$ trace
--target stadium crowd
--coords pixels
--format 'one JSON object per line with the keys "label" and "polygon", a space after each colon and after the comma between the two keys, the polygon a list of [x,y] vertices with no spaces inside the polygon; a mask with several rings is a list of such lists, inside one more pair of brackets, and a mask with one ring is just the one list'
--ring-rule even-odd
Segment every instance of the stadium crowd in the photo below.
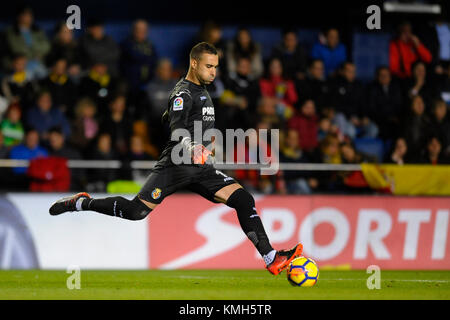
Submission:
{"label": "stadium crowd", "polygon": [[[280,162],[299,163],[325,163],[329,164],[375,162],[402,164],[413,163],[448,164],[450,153],[450,128],[448,110],[450,99],[450,36],[448,24],[440,23],[435,24],[436,46],[429,48],[414,33],[413,27],[407,22],[401,23],[389,46],[389,65],[379,66],[371,83],[364,83],[356,78],[357,71],[346,44],[340,41],[339,29],[330,28],[322,32],[315,45],[307,52],[301,42],[296,29],[282,29],[282,41],[272,49],[269,59],[263,58],[261,45],[253,40],[250,30],[241,26],[233,39],[223,39],[220,25],[210,22],[204,24],[193,43],[206,41],[217,46],[221,60],[218,77],[208,89],[216,107],[216,127],[222,130],[229,128],[280,129]],[[171,60],[158,55],[158,49],[149,39],[149,24],[143,20],[136,20],[127,39],[119,43],[106,33],[102,21],[91,19],[82,35],[76,39],[65,23],[56,24],[51,39],[36,25],[32,9],[26,6],[18,13],[14,24],[6,27],[1,33],[0,142],[0,159],[30,159],[52,156],[74,159],[123,160],[156,160],[168,138],[167,129],[161,123],[161,116],[167,106],[168,95],[179,78],[186,72],[187,62],[182,66],[173,66]],[[350,173],[286,171],[274,176],[260,176],[259,171],[237,170],[231,173],[253,191],[265,193],[302,193],[344,191],[353,190],[349,181]],[[116,179],[134,179],[136,173],[126,168],[120,171],[103,169],[90,170],[72,169],[71,188],[103,192],[107,183]],[[3,169],[0,178],[11,187],[28,188],[29,177],[25,168]],[[379,140],[388,149],[383,158],[358,151],[353,142],[358,139]]]}

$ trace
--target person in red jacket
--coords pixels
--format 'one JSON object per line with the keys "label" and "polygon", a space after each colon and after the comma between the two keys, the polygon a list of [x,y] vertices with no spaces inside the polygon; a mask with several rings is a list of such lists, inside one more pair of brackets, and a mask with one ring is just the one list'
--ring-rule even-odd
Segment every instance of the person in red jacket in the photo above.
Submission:
{"label": "person in red jacket", "polygon": [[298,100],[298,95],[293,81],[286,79],[283,75],[283,69],[281,61],[277,58],[272,58],[269,63],[269,66],[267,76],[260,79],[260,87],[262,96],[269,97],[275,97],[277,100],[277,114],[283,119],[287,119],[291,117],[294,111],[294,107]]}
{"label": "person in red jacket", "polygon": [[402,79],[410,77],[412,73],[412,64],[419,59],[428,64],[432,61],[432,56],[429,50],[425,47],[417,36],[412,33],[412,28],[410,23],[406,22],[399,25],[399,33],[398,37],[390,42],[389,49],[389,63],[392,74]]}
{"label": "person in red jacket", "polygon": [[315,105],[313,100],[309,99],[305,100],[301,107],[300,113],[291,118],[288,122],[288,128],[295,129],[299,133],[300,143],[300,148],[306,152],[311,153],[317,147],[318,143],[318,139],[319,119],[315,111]]}

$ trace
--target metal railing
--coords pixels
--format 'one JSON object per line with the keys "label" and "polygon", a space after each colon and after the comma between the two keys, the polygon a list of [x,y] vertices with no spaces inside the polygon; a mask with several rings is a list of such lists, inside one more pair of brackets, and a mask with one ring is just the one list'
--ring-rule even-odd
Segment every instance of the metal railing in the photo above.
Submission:
{"label": "metal railing", "polygon": [[[360,171],[362,167],[358,164],[334,164],[312,163],[279,163],[279,170],[288,171]],[[119,169],[123,167],[124,162],[117,160],[68,160],[68,168],[101,169]],[[253,164],[237,163],[233,164],[225,163],[216,163],[213,167],[223,170],[255,170],[263,168],[268,168],[268,165],[260,164]],[[7,167],[11,168],[18,167],[28,167],[30,161],[26,160],[4,159],[0,159],[0,167]],[[158,161],[130,161],[128,166],[132,169],[153,169],[157,162]]]}

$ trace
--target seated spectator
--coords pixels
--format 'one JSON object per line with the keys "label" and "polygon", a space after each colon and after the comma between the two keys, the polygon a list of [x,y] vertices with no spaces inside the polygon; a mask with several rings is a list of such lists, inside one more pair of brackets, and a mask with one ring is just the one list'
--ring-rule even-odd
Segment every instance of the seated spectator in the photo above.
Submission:
{"label": "seated spectator", "polygon": [[141,136],[137,135],[133,135],[130,139],[130,149],[128,155],[128,159],[131,160],[154,160],[156,159],[146,152],[144,146],[144,142]]}
{"label": "seated spectator", "polygon": [[420,60],[427,64],[432,61],[432,56],[429,50],[425,47],[417,36],[412,33],[412,25],[408,22],[403,22],[398,29],[398,36],[390,42],[389,49],[389,66],[392,73],[395,76],[402,79],[410,77],[412,74],[412,66],[415,61]]}
{"label": "seated spectator", "polygon": [[[117,177],[115,170],[104,168],[106,169],[94,169],[88,170],[88,183],[85,189],[89,192],[105,192],[107,183],[112,181]],[[111,136],[107,133],[102,133],[97,137],[97,141],[96,145],[90,153],[90,158],[93,160],[102,160],[107,161],[116,159],[112,146]]]}
{"label": "seated spectator", "polygon": [[22,142],[24,135],[24,129],[21,120],[21,110],[18,104],[11,104],[6,112],[5,118],[1,121],[0,126],[0,130],[2,134],[4,141],[4,145],[8,147],[14,146]]}
{"label": "seated spectator", "polygon": [[243,128],[244,130],[252,126],[252,116],[256,110],[257,101],[260,95],[260,90],[258,81],[250,76],[251,66],[250,59],[243,57],[239,58],[237,63],[236,72],[229,73],[229,77],[225,80],[225,90],[220,100],[221,104],[224,108],[216,108],[224,112],[217,118],[224,117],[221,121],[225,121],[228,124],[234,124],[233,128]]}
{"label": "seated spectator", "polygon": [[81,58],[84,63],[84,69],[94,64],[99,63],[106,65],[108,70],[113,76],[117,76],[118,72],[118,64],[120,55],[120,51],[119,47],[111,37],[105,34],[103,23],[97,19],[89,19],[87,27],[87,31],[80,39]]}
{"label": "seated spectator", "polygon": [[[9,155],[10,159],[23,160],[31,160],[40,157],[47,157],[48,155],[47,150],[39,145],[39,134],[37,130],[33,128],[29,128],[26,132],[24,142],[12,148]],[[16,167],[12,169],[14,173],[20,175],[24,175],[28,169],[25,167]]]}
{"label": "seated spectator", "polygon": [[81,159],[81,155],[77,150],[67,146],[66,142],[65,137],[61,128],[57,127],[54,127],[49,130],[49,154],[52,156],[60,157],[68,159]]}
{"label": "seated spectator", "polygon": [[252,38],[250,32],[247,28],[239,28],[234,39],[228,42],[227,48],[226,61],[228,74],[237,74],[237,66],[241,58],[248,59],[250,66],[250,70],[248,76],[253,79],[258,78],[263,74],[264,69],[261,50],[259,43],[256,43]]}
{"label": "seated spectator", "polygon": [[444,100],[440,99],[434,101],[433,106],[430,126],[429,131],[436,136],[438,136],[441,143],[443,153],[447,158],[450,154],[450,120],[448,114],[448,109],[446,104]]}
{"label": "seated spectator", "polygon": [[[222,36],[223,36],[223,32],[221,26],[217,23],[211,20],[207,20],[203,25],[197,38],[195,44],[203,41],[211,44],[215,46],[218,52],[219,59],[221,60],[225,58],[226,48],[226,43]],[[222,66],[226,68],[226,64]],[[221,71],[226,72],[226,69]]]}
{"label": "seated spectator", "polygon": [[[67,145],[64,135],[60,127],[53,127],[49,132],[49,152],[50,156],[61,157],[70,160],[77,160],[82,159],[80,152],[77,150]],[[85,169],[79,168],[70,169],[71,175],[71,190],[76,190],[80,188],[84,185],[86,177],[85,174]]]}
{"label": "seated spectator", "polygon": [[5,32],[6,44],[7,44],[10,55],[15,56],[20,55],[24,55],[27,59],[26,71],[28,72],[31,79],[39,79],[44,78],[47,72],[44,63],[44,59],[50,48],[50,44],[44,32],[35,25],[32,7],[26,6],[20,9],[16,17],[14,25],[7,28]]}
{"label": "seated spectator", "polygon": [[318,145],[318,123],[319,119],[315,111],[315,105],[313,100],[306,100],[301,107],[300,112],[292,117],[288,122],[288,128],[296,130],[298,133],[300,141],[300,148],[307,153],[311,153]]}
{"label": "seated spectator", "polygon": [[64,59],[58,59],[52,64],[50,72],[48,76],[40,82],[41,90],[48,90],[52,97],[53,105],[60,110],[65,114],[69,116],[73,116],[73,108],[77,95],[77,90],[76,86],[72,81],[69,76],[67,72],[67,61]]}
{"label": "seated spectator", "polygon": [[314,59],[319,59],[323,61],[325,68],[325,75],[328,77],[333,76],[338,69],[347,59],[347,52],[346,48],[344,44],[340,43],[338,30],[334,28],[331,28],[326,31],[325,36],[325,40],[323,44],[319,42],[314,45],[311,52],[311,57]]}
{"label": "seated spectator", "polygon": [[408,163],[409,163],[408,145],[404,137],[400,137],[395,140],[395,141],[393,149],[388,153],[386,158],[383,163],[392,163],[396,164],[401,165]]}
{"label": "seated spectator", "polygon": [[[283,180],[284,178],[287,193],[292,194],[308,194],[312,193],[312,190],[317,187],[318,181],[307,171],[297,171],[289,170],[287,171],[283,171]],[[302,150],[300,146],[298,131],[294,129],[288,129],[285,136],[283,145],[280,151],[280,163],[308,163],[309,159]]]}
{"label": "seated spectator", "polygon": [[433,136],[432,134],[427,140],[426,146],[426,150],[424,150],[422,157],[419,162],[425,164],[437,165],[438,164],[448,164],[450,163],[449,158],[444,155],[444,152],[442,152],[442,144],[438,136]]}
{"label": "seated spectator", "polygon": [[282,42],[280,44],[273,48],[271,56],[276,58],[281,61],[283,66],[283,70],[285,70],[286,77],[293,80],[304,79],[306,71],[307,63],[307,56],[306,52],[299,42],[297,34],[297,30],[288,28],[288,29],[283,30],[282,38]]}
{"label": "seated spectator", "polygon": [[142,86],[150,81],[155,72],[156,64],[158,58],[156,50],[152,42],[148,38],[148,24],[145,20],[139,19],[133,22],[133,25],[131,35],[124,40],[121,44],[121,56],[120,60],[122,73],[125,77],[130,85],[131,89],[141,89]]}
{"label": "seated spectator", "polygon": [[163,58],[158,61],[155,77],[148,85],[146,89],[147,94],[150,104],[149,116],[155,121],[152,122],[161,122],[161,117],[167,108],[167,103],[169,96],[175,85],[177,81],[173,77],[173,69],[172,62],[167,58]]}
{"label": "seated spectator", "polygon": [[[148,154],[154,159],[158,158],[160,152],[157,147],[153,142],[155,139],[155,137],[150,135],[148,126],[146,121],[140,120],[136,120],[133,124],[133,131],[132,136],[138,136],[142,142],[144,151]],[[159,136],[163,136],[163,132],[159,132]],[[161,150],[165,146],[161,146]],[[169,137],[164,141],[166,142]]]}
{"label": "seated spectator", "polygon": [[[321,140],[322,140],[328,135],[340,135],[339,129],[332,121],[332,119],[326,116],[323,116],[319,121],[318,138],[319,144]],[[343,137],[342,139],[339,140],[343,140]]]}
{"label": "seated spectator", "polygon": [[416,95],[420,95],[424,100],[426,105],[429,105],[434,98],[436,98],[435,90],[434,86],[430,82],[427,76],[427,72],[425,64],[421,61],[416,61],[412,66],[412,77],[405,80],[405,89],[406,93],[405,96],[408,96],[410,99]]}
{"label": "seated spectator", "polygon": [[262,96],[258,103],[257,110],[257,116],[261,122],[268,124],[270,127],[279,128],[283,125],[283,123],[277,114],[277,108],[276,110],[277,103],[277,99],[274,97],[266,97]]}
{"label": "seated spectator", "polygon": [[108,112],[108,102],[112,95],[115,91],[117,86],[115,78],[110,74],[107,65],[103,63],[94,63],[90,69],[88,74],[84,76],[81,80],[79,88],[78,87],[79,96],[86,96],[92,99],[96,104],[100,115]]}
{"label": "seated spectator", "polygon": [[311,99],[315,101],[318,113],[320,113],[322,107],[323,107],[330,103],[330,89],[329,82],[326,80],[324,70],[324,65],[322,61],[318,59],[313,59],[308,67],[305,79],[296,81],[296,89],[298,93],[299,97],[299,101],[303,101],[307,99]]}
{"label": "seated spectator", "polygon": [[31,106],[33,102],[35,94],[36,89],[36,85],[30,74],[26,69],[27,59],[25,55],[19,54],[13,57],[12,64],[12,72],[4,77],[2,81],[2,93],[5,98],[11,103],[19,103],[21,107],[25,110]]}
{"label": "seated spectator", "polygon": [[321,141],[320,146],[319,153],[320,151],[320,159],[322,163],[335,164],[341,164],[342,162],[339,140],[336,136],[332,135],[328,135]]}
{"label": "seated spectator", "polygon": [[71,144],[77,147],[84,155],[88,149],[92,140],[95,138],[99,130],[98,120],[95,117],[97,110],[95,103],[89,98],[81,98],[77,103],[75,109],[75,119],[72,126]]}
{"label": "seated spectator", "polygon": [[51,94],[47,91],[42,91],[38,96],[36,105],[28,111],[26,117],[28,125],[36,129],[39,133],[41,140],[47,140],[49,131],[53,127],[57,126],[61,127],[63,132],[66,137],[70,136],[71,130],[70,125],[67,119],[63,113],[58,109],[52,106],[52,99]]}
{"label": "seated spectator", "polygon": [[331,83],[331,96],[332,102],[336,109],[336,112],[344,114],[346,118],[350,121],[357,130],[356,135],[349,135],[352,140],[358,136],[362,137],[375,138],[378,134],[378,128],[368,116],[370,113],[369,109],[364,101],[364,87],[356,78],[356,68],[354,64],[350,62],[345,62],[339,70],[339,74]]}
{"label": "seated spectator", "polygon": [[398,134],[398,129],[400,122],[400,118],[403,113],[403,98],[400,86],[394,81],[392,79],[390,71],[387,66],[382,66],[377,69],[375,81],[369,85],[368,89],[367,98],[365,102],[368,106],[368,113],[370,118],[373,119],[379,128],[380,137],[385,140]]}
{"label": "seated spectator", "polygon": [[66,60],[67,66],[67,72],[69,76],[73,81],[78,82],[80,76],[81,70],[81,62],[80,49],[77,41],[74,39],[73,30],[69,29],[65,21],[62,21],[57,24],[54,31],[54,37],[52,42],[50,52],[46,55],[47,66],[51,67],[57,60],[62,59]]}
{"label": "seated spectator", "polygon": [[276,58],[272,58],[270,61],[266,76],[260,79],[260,88],[262,96],[275,97],[277,100],[277,114],[283,119],[289,119],[293,114],[295,110],[295,106],[298,100],[298,96],[293,81],[284,77],[283,68],[280,60]]}
{"label": "seated spectator", "polygon": [[344,141],[346,137],[349,138],[356,137],[357,132],[355,126],[347,119],[343,113],[336,112],[333,107],[324,107],[322,111],[322,115],[326,118],[330,120],[330,126],[328,132],[338,137],[340,142]]}
{"label": "seated spectator", "polygon": [[430,122],[429,119],[425,113],[425,105],[423,100],[421,96],[417,95],[412,99],[409,113],[405,119],[403,123],[403,129],[402,134],[405,138],[411,155],[415,155],[417,161],[417,156],[420,155],[420,152],[425,145],[425,139],[428,134],[428,130],[430,126]]}
{"label": "seated spectator", "polygon": [[116,95],[111,101],[109,105],[110,111],[101,123],[102,131],[108,133],[111,137],[112,143],[112,147],[114,151],[118,156],[123,157],[127,156],[129,143],[132,132],[132,124],[131,120],[127,117],[126,112],[126,97],[122,95]]}

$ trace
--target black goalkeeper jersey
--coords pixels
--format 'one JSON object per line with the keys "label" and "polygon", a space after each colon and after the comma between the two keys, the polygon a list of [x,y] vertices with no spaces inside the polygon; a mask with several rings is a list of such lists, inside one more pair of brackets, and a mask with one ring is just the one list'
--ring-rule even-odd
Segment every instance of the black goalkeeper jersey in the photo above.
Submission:
{"label": "black goalkeeper jersey", "polygon": [[[203,134],[206,130],[214,128],[215,116],[213,103],[209,94],[205,86],[196,84],[183,78],[176,84],[169,97],[165,119],[169,124],[171,135],[177,129],[182,128],[188,130],[192,141],[196,140],[194,134],[194,122],[198,121],[197,127],[201,122],[201,134],[203,139]],[[157,167],[163,166],[174,165],[171,159],[172,148],[182,139],[173,142],[170,138],[166,145],[158,160]],[[206,143],[201,143],[205,145]]]}

